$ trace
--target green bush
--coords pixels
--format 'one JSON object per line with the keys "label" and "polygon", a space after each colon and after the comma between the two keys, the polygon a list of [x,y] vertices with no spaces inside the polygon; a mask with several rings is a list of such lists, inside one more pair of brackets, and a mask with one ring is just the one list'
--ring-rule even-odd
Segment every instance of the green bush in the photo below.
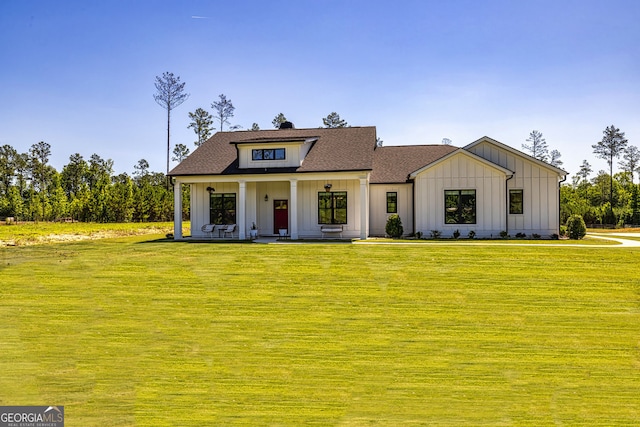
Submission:
{"label": "green bush", "polygon": [[567,230],[568,235],[570,239],[582,239],[586,234],[586,226],[584,221],[581,215],[575,214],[569,217],[566,224]]}
{"label": "green bush", "polygon": [[386,224],[385,231],[387,235],[393,238],[398,238],[402,236],[404,230],[402,224],[400,216],[396,214],[393,214],[389,216]]}
{"label": "green bush", "polygon": [[560,227],[560,231],[559,235],[564,237],[565,236],[567,235],[567,229],[566,225],[561,225]]}

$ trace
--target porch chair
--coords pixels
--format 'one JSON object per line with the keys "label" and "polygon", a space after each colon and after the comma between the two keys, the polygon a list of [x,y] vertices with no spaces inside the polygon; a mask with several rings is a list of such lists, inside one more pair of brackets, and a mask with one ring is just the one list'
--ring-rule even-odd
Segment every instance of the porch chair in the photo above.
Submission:
{"label": "porch chair", "polygon": [[227,238],[227,234],[229,234],[229,237],[232,238],[236,227],[236,224],[231,224],[226,226],[223,231],[223,238]]}
{"label": "porch chair", "polygon": [[215,226],[214,224],[206,224],[201,227],[201,231],[208,237],[212,237]]}

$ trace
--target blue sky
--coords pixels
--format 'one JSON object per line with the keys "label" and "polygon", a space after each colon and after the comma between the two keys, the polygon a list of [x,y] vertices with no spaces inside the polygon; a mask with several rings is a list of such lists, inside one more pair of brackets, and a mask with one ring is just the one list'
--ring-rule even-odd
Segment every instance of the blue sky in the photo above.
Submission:
{"label": "blue sky", "polygon": [[640,3],[634,0],[476,1],[260,1],[64,1],[0,0],[0,145],[9,144],[22,153],[41,139],[52,146],[51,164],[59,170],[76,151],[87,159],[94,153],[114,160],[116,172],[131,172],[139,159],[146,158],[154,171],[164,171],[166,155],[166,112],[153,101],[155,76],[169,70],[182,78],[191,97],[172,112],[171,144],[182,143],[194,150],[195,133],[188,128],[188,113],[199,107],[209,109],[223,92],[237,108],[232,123],[249,128],[253,122],[268,130],[275,115],[282,112],[299,128],[322,126],[322,118],[334,110],[353,126],[375,125],[384,145],[439,144],[445,136],[461,147],[485,135],[519,149],[533,129],[543,132],[550,149],[560,150],[565,169],[574,174],[586,158],[596,170],[607,169],[606,161],[593,157],[591,145],[599,141],[606,126],[613,124],[623,130],[632,145],[640,145]]}

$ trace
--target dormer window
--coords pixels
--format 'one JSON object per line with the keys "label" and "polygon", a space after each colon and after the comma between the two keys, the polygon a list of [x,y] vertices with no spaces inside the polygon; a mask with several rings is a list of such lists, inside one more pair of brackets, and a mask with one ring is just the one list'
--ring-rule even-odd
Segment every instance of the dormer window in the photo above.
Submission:
{"label": "dormer window", "polygon": [[271,148],[269,149],[252,149],[252,160],[256,161],[263,160],[286,160],[285,153],[285,148],[277,148],[273,149]]}

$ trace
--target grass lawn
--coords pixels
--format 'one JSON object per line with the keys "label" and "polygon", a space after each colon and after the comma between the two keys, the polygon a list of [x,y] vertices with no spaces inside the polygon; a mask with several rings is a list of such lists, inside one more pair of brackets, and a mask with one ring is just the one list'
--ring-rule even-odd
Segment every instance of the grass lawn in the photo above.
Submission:
{"label": "grass lawn", "polygon": [[0,248],[0,405],[65,405],[66,426],[341,425],[638,425],[640,416],[640,248],[549,246],[284,244],[280,245],[175,243],[139,236],[78,242]]}
{"label": "grass lawn", "polygon": [[[18,246],[47,243],[65,242],[122,236],[148,234],[162,234],[173,233],[173,222],[121,223],[85,223],[81,222],[67,223],[45,222],[28,222],[11,225],[0,224],[0,246]],[[188,222],[184,226],[188,229]]]}

